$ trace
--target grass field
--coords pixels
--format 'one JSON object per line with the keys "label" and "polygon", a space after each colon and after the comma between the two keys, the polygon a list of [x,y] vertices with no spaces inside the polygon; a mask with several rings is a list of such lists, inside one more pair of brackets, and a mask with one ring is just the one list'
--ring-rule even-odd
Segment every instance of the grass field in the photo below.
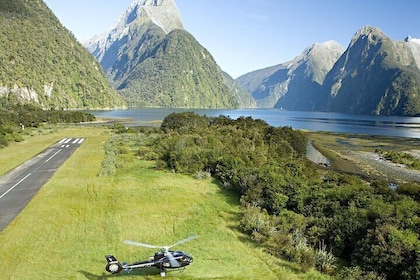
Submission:
{"label": "grass field", "polygon": [[[146,259],[154,253],[153,249],[135,247],[122,244],[127,239],[155,245],[169,245],[196,233],[198,238],[175,248],[186,252],[194,257],[194,263],[182,272],[168,272],[167,279],[330,279],[313,270],[305,273],[300,271],[298,266],[272,257],[258,248],[238,230],[239,199],[232,194],[224,192],[211,180],[196,180],[191,177],[164,171],[156,171],[152,162],[136,160],[128,161],[112,176],[99,177],[98,173],[104,156],[104,145],[111,133],[105,128],[81,128],[73,127],[59,130],[48,134],[29,137],[24,141],[0,150],[0,165],[3,173],[64,137],[85,137],[86,141],[55,174],[14,221],[0,235],[0,260],[1,264],[0,279],[110,279],[120,277],[124,279],[161,279],[156,269],[134,271],[130,274],[111,275],[105,271],[105,254],[113,254],[121,261],[133,261]],[[18,152],[28,148],[31,152]]]}

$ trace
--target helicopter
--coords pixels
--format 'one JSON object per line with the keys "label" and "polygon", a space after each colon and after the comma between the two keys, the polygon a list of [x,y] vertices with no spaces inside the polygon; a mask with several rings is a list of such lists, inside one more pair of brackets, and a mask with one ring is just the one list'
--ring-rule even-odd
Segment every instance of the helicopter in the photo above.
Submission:
{"label": "helicopter", "polygon": [[149,260],[139,261],[131,263],[121,263],[112,255],[106,255],[107,264],[105,268],[109,273],[115,274],[120,273],[123,269],[126,273],[130,273],[134,269],[138,269],[150,267],[155,267],[159,270],[162,277],[166,275],[166,269],[178,269],[189,265],[193,262],[193,258],[185,252],[181,251],[177,251],[169,250],[171,248],[194,239],[198,237],[197,235],[193,235],[174,244],[169,246],[158,246],[146,244],[128,240],[124,241],[124,244],[132,245],[150,248],[157,248],[162,250],[155,253]]}

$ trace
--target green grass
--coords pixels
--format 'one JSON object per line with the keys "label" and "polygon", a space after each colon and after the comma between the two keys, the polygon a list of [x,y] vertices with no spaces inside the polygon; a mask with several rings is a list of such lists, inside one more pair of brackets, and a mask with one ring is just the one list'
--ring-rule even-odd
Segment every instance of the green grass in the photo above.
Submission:
{"label": "green grass", "polygon": [[[212,179],[196,180],[191,177],[164,171],[156,171],[152,162],[136,160],[126,161],[123,168],[118,169],[116,175],[97,177],[104,157],[104,144],[110,136],[102,129],[68,129],[57,133],[36,144],[35,137],[22,144],[42,149],[46,142],[53,143],[62,137],[86,137],[86,141],[55,174],[14,221],[0,235],[0,261],[3,267],[0,271],[0,279],[106,279],[116,277],[105,271],[105,254],[113,254],[122,261],[132,261],[146,259],[154,253],[153,249],[141,248],[122,244],[126,239],[157,245],[169,245],[196,233],[198,238],[175,248],[186,251],[194,257],[194,263],[182,272],[168,272],[168,279],[329,279],[313,270],[306,273],[301,272],[298,266],[270,256],[254,245],[249,238],[238,230],[239,214],[239,200],[235,195],[222,191]],[[117,276],[126,279],[160,279],[157,269],[147,269]],[[6,147],[0,154],[10,153],[15,147]]]}

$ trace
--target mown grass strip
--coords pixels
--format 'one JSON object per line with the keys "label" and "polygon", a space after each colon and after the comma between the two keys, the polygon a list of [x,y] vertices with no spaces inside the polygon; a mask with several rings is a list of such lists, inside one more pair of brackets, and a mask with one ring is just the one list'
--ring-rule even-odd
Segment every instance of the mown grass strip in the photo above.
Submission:
{"label": "mown grass strip", "polygon": [[[104,154],[104,144],[110,135],[104,130],[96,129],[88,130],[66,131],[66,137],[86,137],[86,141],[54,175],[9,227],[0,234],[0,260],[4,268],[0,272],[0,279],[106,279],[113,276],[106,272],[104,255],[112,253],[122,261],[133,261],[147,258],[154,253],[154,249],[140,248],[126,245],[122,242],[128,239],[156,245],[169,245],[195,233],[200,237],[177,248],[190,253],[194,258],[194,263],[182,273],[176,272],[167,274],[173,279],[328,279],[315,271],[304,273],[296,266],[273,257],[256,247],[249,238],[238,231],[239,199],[232,194],[222,191],[212,179],[196,180],[191,177],[163,171],[155,171],[153,162],[136,160],[127,162],[112,176],[98,176]],[[136,271],[123,279],[160,279],[157,269]],[[56,135],[62,137],[63,131]]]}

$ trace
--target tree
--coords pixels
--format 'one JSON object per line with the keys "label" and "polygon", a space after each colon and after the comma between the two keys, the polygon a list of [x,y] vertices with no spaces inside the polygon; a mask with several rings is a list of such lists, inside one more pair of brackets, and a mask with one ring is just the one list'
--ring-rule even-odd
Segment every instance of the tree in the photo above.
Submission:
{"label": "tree", "polygon": [[354,258],[353,262],[362,266],[366,269],[384,273],[388,279],[408,279],[412,280],[417,279],[420,272],[420,242],[417,235],[409,230],[400,230],[392,225],[383,225],[373,230],[369,230],[367,236],[358,243],[354,254]]}

